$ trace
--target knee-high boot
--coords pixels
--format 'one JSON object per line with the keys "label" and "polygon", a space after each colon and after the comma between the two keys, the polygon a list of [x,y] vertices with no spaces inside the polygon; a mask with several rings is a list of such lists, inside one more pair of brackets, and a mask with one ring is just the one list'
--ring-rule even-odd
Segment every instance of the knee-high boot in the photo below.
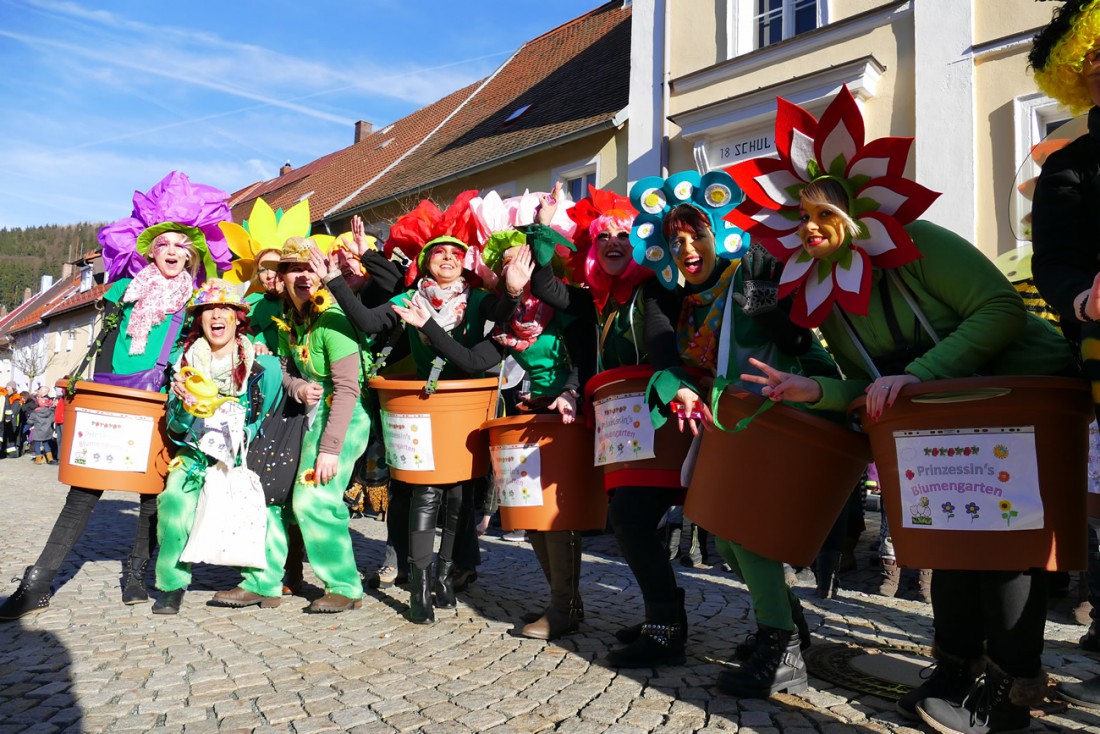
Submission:
{"label": "knee-high boot", "polygon": [[444,538],[448,535],[454,539],[449,550],[441,544],[436,570],[436,575],[433,589],[435,596],[435,606],[442,609],[456,608],[456,601],[454,587],[454,545],[457,541],[457,533],[460,517],[463,510],[463,500],[455,501],[456,495],[452,492],[448,497],[445,508],[444,529]]}
{"label": "knee-high boot", "polygon": [[571,531],[551,531],[539,534],[544,536],[549,564],[551,593],[550,604],[543,616],[522,628],[521,632],[523,636],[535,639],[551,640],[578,631],[581,605],[579,588],[581,551],[579,533]]}
{"label": "knee-high boot", "polygon": [[[529,531],[528,539],[548,585],[551,581],[551,569],[549,556],[547,548],[546,533],[538,531]],[[526,624],[532,623],[543,617],[546,612],[546,607],[538,611],[530,611],[523,614],[520,619]]]}

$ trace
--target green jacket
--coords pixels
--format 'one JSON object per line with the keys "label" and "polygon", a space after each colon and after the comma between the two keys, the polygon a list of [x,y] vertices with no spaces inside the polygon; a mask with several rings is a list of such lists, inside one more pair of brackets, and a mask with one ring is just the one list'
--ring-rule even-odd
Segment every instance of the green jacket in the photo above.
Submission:
{"label": "green jacket", "polygon": [[936,345],[921,326],[899,290],[879,268],[872,271],[873,287],[867,316],[844,314],[835,307],[820,329],[847,380],[818,377],[824,396],[813,408],[843,411],[853,399],[862,395],[873,376],[844,325],[845,315],[872,360],[884,358],[899,349],[890,330],[880,289],[887,288],[900,333],[914,346],[916,355],[903,371],[925,381],[984,375],[1050,375],[1066,371],[1075,359],[1068,343],[1047,322],[1028,312],[1018,292],[989,259],[963,238],[928,221],[917,221],[906,227],[923,257],[895,270],[940,339]]}

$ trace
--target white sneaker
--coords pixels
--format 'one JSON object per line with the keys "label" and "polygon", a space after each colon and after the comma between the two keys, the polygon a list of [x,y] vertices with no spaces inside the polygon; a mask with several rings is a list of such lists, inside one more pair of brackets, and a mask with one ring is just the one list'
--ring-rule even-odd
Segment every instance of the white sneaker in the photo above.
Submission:
{"label": "white sneaker", "polygon": [[525,542],[527,539],[525,530],[515,530],[505,533],[502,537],[504,540],[512,542]]}

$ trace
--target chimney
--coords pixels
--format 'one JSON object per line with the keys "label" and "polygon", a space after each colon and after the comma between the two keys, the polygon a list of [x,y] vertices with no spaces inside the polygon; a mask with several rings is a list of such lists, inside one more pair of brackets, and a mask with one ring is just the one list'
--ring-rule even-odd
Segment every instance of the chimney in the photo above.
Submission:
{"label": "chimney", "polygon": [[62,265],[61,279],[63,280],[66,279],[72,275],[74,267],[72,262],[67,262]]}
{"label": "chimney", "polygon": [[288,160],[279,170],[280,177],[285,175],[289,173],[293,168]]}
{"label": "chimney", "polygon": [[354,139],[354,143],[359,143],[373,132],[373,123],[361,120],[355,123]]}
{"label": "chimney", "polygon": [[30,287],[25,287],[24,289],[22,302],[25,303],[29,301],[32,296]]}
{"label": "chimney", "polygon": [[45,274],[40,277],[40,287],[39,292],[43,293],[53,286],[54,279],[52,275]]}

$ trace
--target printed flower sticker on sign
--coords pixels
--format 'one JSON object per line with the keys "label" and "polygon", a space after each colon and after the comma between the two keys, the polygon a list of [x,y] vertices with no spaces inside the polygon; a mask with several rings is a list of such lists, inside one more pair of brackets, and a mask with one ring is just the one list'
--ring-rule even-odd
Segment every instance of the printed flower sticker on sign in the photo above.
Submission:
{"label": "printed flower sticker on sign", "polygon": [[[779,158],[758,158],[740,162],[725,169],[744,192],[747,200],[725,215],[726,220],[748,232],[784,264],[778,297],[795,294],[791,320],[805,327],[818,327],[836,304],[852,314],[866,315],[870,296],[872,266],[894,269],[921,257],[904,226],[916,220],[940,195],[903,176],[913,138],[885,137],[865,143],[864,119],[856,102],[845,85],[818,120],[802,108],[778,97],[775,138]],[[817,260],[804,250],[799,236],[800,194],[807,184],[824,177],[838,182],[848,194],[848,211],[860,227],[860,236],[830,256]]]}
{"label": "printed flower sticker on sign", "polygon": [[634,260],[656,272],[658,280],[667,289],[673,289],[678,281],[678,273],[670,248],[663,231],[664,216],[672,209],[682,204],[692,204],[709,219],[714,235],[716,256],[732,260],[739,259],[749,248],[749,237],[741,227],[722,220],[744,200],[744,195],[728,174],[722,171],[712,171],[702,176],[694,171],[684,171],[664,179],[654,176],[641,179],[630,190],[631,205],[640,212],[635,219],[630,235]]}

